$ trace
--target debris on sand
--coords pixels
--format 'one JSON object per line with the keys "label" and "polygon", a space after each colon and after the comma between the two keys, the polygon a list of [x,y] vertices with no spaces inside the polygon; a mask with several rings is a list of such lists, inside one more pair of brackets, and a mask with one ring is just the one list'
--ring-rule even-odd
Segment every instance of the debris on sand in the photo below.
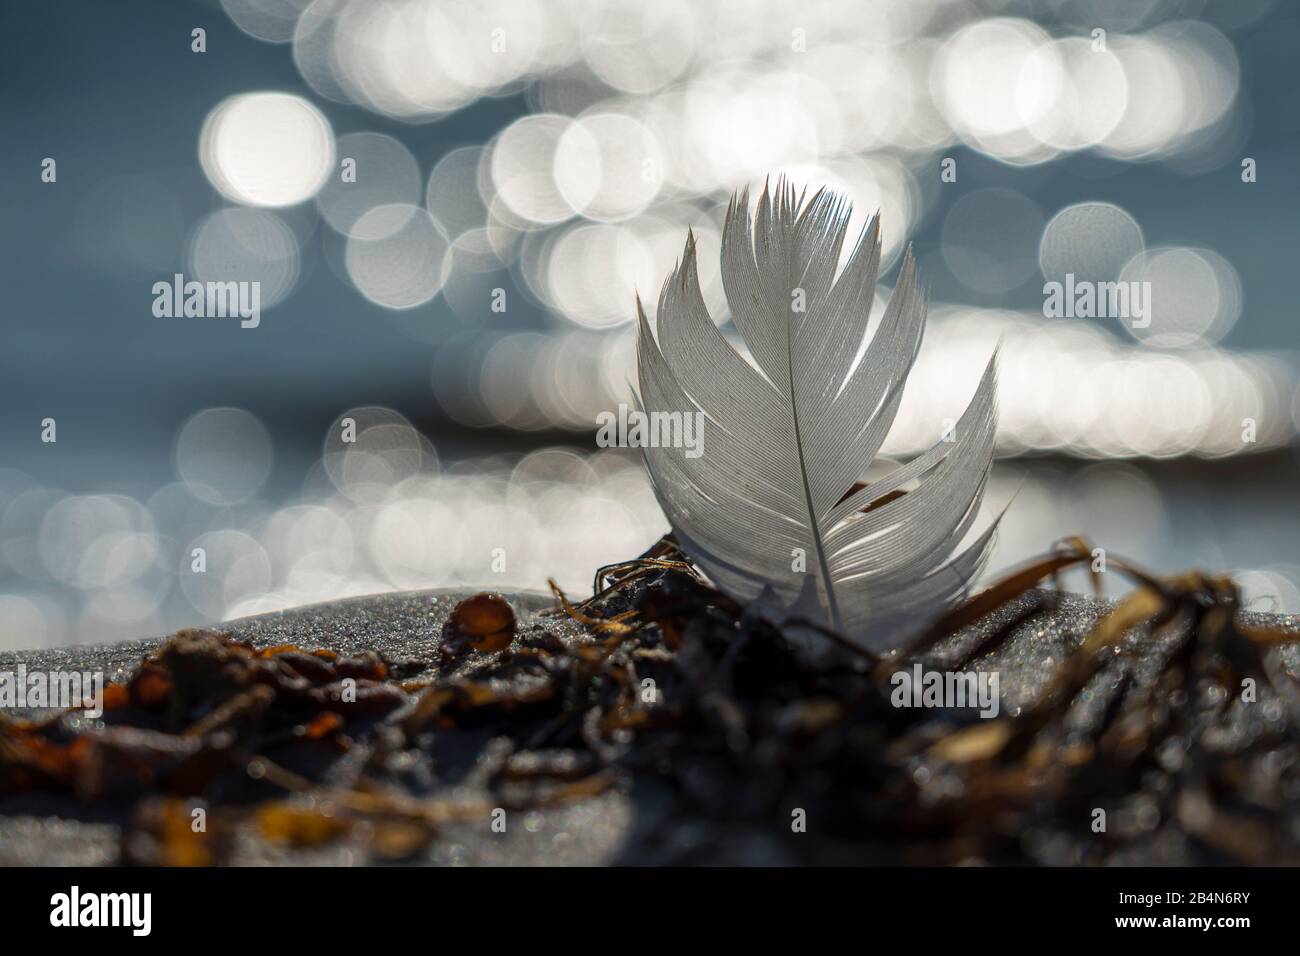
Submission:
{"label": "debris on sand", "polygon": [[[628,852],[650,862],[716,861],[723,845],[757,838],[780,846],[791,862],[945,864],[1170,862],[1300,863],[1300,708],[1292,649],[1300,634],[1239,613],[1237,590],[1227,578],[1195,574],[1160,579],[1113,560],[1135,589],[1106,613],[1066,613],[1062,598],[1035,585],[1091,558],[1086,543],[1074,541],[970,599],[900,651],[881,657],[832,632],[796,620],[773,624],[739,606],[701,580],[667,537],[640,559],[601,570],[593,597],[575,605],[557,587],[555,609],[521,617],[501,595],[470,595],[454,609],[432,659],[409,660],[288,645],[260,648],[220,631],[181,631],[139,663],[128,682],[108,687],[102,722],[3,719],[0,723],[0,796],[45,790],[76,794],[85,806],[121,810],[123,862],[206,866],[225,862],[238,831],[290,848],[359,838],[375,861],[420,860],[451,821],[489,821],[495,811],[552,807],[647,786],[669,796],[669,819],[698,833],[690,842],[644,833]],[[1001,713],[988,720],[966,709],[897,707],[890,699],[893,676],[918,665],[953,670],[1007,670]],[[449,781],[446,766],[469,761],[484,774],[485,794],[468,800]],[[1028,631],[1056,638],[1059,656],[1011,639]]]}

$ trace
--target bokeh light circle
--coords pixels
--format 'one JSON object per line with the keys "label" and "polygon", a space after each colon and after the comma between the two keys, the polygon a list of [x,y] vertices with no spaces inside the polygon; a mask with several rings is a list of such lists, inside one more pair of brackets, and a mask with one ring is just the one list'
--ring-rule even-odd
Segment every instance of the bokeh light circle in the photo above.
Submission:
{"label": "bokeh light circle", "polygon": [[360,292],[369,300],[390,309],[403,310],[423,305],[436,296],[444,280],[444,263],[450,244],[440,224],[422,207],[404,204],[388,204],[369,210],[356,221],[347,240],[345,263],[348,274]]}
{"label": "bokeh light circle", "polygon": [[276,92],[261,92],[235,95],[221,102],[206,118],[199,139],[199,159],[211,184],[228,199],[246,205],[277,207],[294,205],[311,198],[324,185],[334,165],[334,137],[329,123],[316,107],[300,96]]}
{"label": "bokeh light circle", "polygon": [[1126,265],[1121,276],[1122,282],[1139,283],[1147,302],[1146,314],[1138,320],[1126,322],[1124,327],[1136,338],[1146,344],[1160,348],[1185,348],[1214,344],[1224,337],[1240,316],[1242,304],[1241,282],[1234,268],[1222,257],[1210,250],[1177,246],[1156,248],[1137,256]]}
{"label": "bokeh light circle", "polygon": [[1024,283],[1034,273],[1037,250],[1044,224],[1044,218],[1037,204],[1018,191],[1000,187],[973,190],[954,204],[947,214],[941,231],[942,253],[945,261],[955,277],[971,289],[985,294],[1000,294],[1008,292]]}
{"label": "bokeh light circle", "polygon": [[258,306],[265,310],[284,300],[295,288],[301,272],[301,251],[296,235],[276,214],[265,210],[234,207],[218,210],[208,215],[196,229],[189,248],[190,277],[203,282],[258,282]]}
{"label": "bokeh light circle", "polygon": [[235,504],[249,498],[262,486],[269,474],[273,457],[271,434],[257,417],[245,410],[229,407],[214,407],[198,412],[185,422],[177,435],[174,458],[177,474],[194,496],[205,502],[223,505]]}
{"label": "bokeh light circle", "polygon": [[1144,240],[1141,228],[1134,218],[1118,206],[1104,202],[1084,202],[1065,207],[1053,216],[1043,232],[1038,252],[1040,270],[1047,281],[1064,281],[1066,274],[1073,274],[1076,281],[1086,280],[1096,282],[1116,280],[1128,262],[1144,250]]}

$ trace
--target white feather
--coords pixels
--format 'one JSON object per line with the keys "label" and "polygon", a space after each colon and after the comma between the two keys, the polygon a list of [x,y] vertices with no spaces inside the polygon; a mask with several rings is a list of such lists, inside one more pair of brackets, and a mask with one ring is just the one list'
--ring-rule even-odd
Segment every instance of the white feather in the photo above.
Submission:
{"label": "white feather", "polygon": [[[833,193],[823,190],[806,203],[781,181],[771,196],[765,186],[751,224],[747,191],[733,198],[726,217],[720,267],[733,320],[758,368],[737,353],[712,321],[699,288],[694,238],[688,235],[684,258],[665,283],[657,307],[657,342],[638,300],[638,365],[641,403],[646,412],[704,413],[703,454],[692,459],[676,447],[646,447],[645,456],[655,491],[683,550],[725,591],[742,600],[754,600],[876,644],[893,641],[963,598],[992,545],[993,525],[956,558],[952,553],[973,526],[990,471],[996,418],[993,358],[951,438],[845,499],[875,458],[896,415],[924,330],[928,297],[919,289],[911,250],[906,253],[891,301],[859,364],[853,365],[866,334],[880,258],[878,219],[863,230],[839,277],[835,277],[851,209]],[[897,489],[908,493],[864,513],[861,509]],[[795,311],[796,290],[801,290],[805,311]],[[795,571],[802,553],[807,571]]]}

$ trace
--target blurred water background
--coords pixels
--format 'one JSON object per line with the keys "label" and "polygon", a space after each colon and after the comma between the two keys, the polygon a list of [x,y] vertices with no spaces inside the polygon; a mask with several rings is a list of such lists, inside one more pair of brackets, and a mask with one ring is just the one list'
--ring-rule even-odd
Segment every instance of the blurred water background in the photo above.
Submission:
{"label": "blurred water background", "polygon": [[[1300,17],[1287,0],[1134,0],[790,2],[575,0],[224,0],[208,3],[56,0],[0,8],[0,309],[0,649],[116,639],[347,595],[446,585],[587,589],[597,566],[637,555],[667,529],[635,453],[595,448],[596,415],[630,398],[633,294],[651,301],[694,229],[706,301],[732,336],[716,266],[722,216],[731,191],[779,173],[845,191],[855,202],[854,231],[879,208],[884,232],[883,310],[905,245],[912,243],[934,300],[925,345],[885,453],[902,459],[935,442],[964,406],[990,351],[1001,343],[999,459],[987,506],[1007,511],[990,575],[1075,534],[1162,572],[1194,567],[1237,572],[1253,608],[1300,612],[1297,266]],[[263,316],[255,329],[231,319],[154,317],[152,285],[174,276],[259,281]],[[1044,318],[1043,285],[1065,277],[1151,282],[1153,311],[1144,330],[1115,319]],[[40,181],[44,158],[57,160],[57,181]],[[42,442],[43,420],[57,422],[57,442]]]}

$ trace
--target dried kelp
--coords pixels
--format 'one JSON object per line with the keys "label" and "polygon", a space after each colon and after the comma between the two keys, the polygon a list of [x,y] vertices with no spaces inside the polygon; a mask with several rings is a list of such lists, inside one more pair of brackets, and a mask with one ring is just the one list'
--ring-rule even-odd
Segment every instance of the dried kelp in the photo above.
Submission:
{"label": "dried kelp", "polygon": [[[641,558],[600,570],[593,597],[575,605],[558,589],[552,614],[523,622],[499,595],[477,595],[461,603],[448,621],[436,660],[405,661],[288,646],[260,648],[211,632],[180,632],[108,693],[102,729],[64,718],[0,723],[0,795],[49,789],[79,794],[86,805],[126,807],[123,861],[199,865],[223,862],[240,826],[271,843],[298,849],[354,840],[376,860],[421,860],[444,826],[456,820],[488,825],[493,813],[584,801],[613,787],[656,796],[655,826],[640,829],[623,852],[638,863],[734,860],[737,846],[765,846],[763,859],[794,862],[986,863],[1163,861],[1267,863],[1300,861],[1300,701],[1282,649],[1300,635],[1247,623],[1239,613],[1237,590],[1227,578],[1193,574],[1160,579],[1111,558],[1111,571],[1127,576],[1135,588],[1107,614],[1074,620],[1059,662],[1000,716],[985,721],[963,711],[898,708],[890,702],[890,676],[917,662],[953,669],[1000,667],[1016,633],[1062,619],[1057,594],[1034,585],[1092,561],[1088,544],[1074,540],[954,609],[901,652],[880,656],[807,621],[772,625],[700,580],[667,537]],[[474,766],[486,795],[453,799],[457,766]]]}

